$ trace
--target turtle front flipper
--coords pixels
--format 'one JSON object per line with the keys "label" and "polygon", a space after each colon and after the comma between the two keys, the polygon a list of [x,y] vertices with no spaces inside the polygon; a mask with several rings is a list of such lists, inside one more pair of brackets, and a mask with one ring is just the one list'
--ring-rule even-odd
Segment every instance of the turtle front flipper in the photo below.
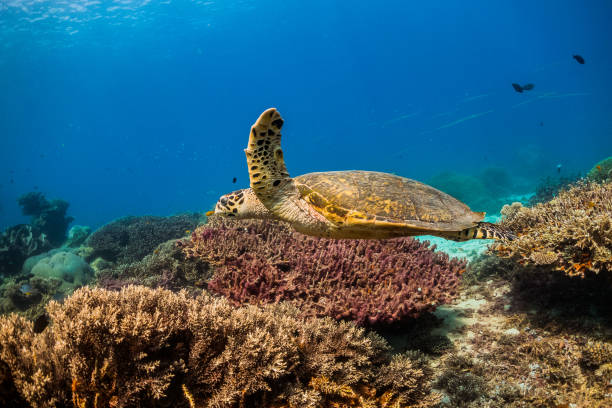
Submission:
{"label": "turtle front flipper", "polygon": [[328,236],[330,228],[334,228],[333,224],[311,207],[309,203],[302,199],[302,195],[294,179],[290,177],[285,165],[282,150],[280,146],[281,136],[280,131],[283,125],[283,120],[276,109],[271,108],[262,113],[251,129],[248,146],[245,150],[247,161],[251,187],[257,197],[270,212],[271,216],[290,223],[297,231],[307,234],[319,236]]}
{"label": "turtle front flipper", "polygon": [[278,201],[279,195],[291,180],[284,162],[283,153],[280,145],[281,137],[280,132],[284,122],[281,116],[275,108],[271,108],[262,113],[251,129],[248,145],[245,150],[247,161],[251,187],[263,204],[268,208]]}

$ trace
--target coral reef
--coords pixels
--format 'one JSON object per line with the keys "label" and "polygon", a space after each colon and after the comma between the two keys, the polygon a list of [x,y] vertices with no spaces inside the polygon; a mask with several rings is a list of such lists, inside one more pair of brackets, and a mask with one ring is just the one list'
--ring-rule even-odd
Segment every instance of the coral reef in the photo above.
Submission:
{"label": "coral reef", "polygon": [[67,240],[63,245],[70,248],[74,248],[78,247],[84,243],[87,238],[91,233],[91,228],[87,226],[76,225],[71,227],[68,233]]}
{"label": "coral reef", "polygon": [[60,280],[61,284],[58,290],[66,294],[71,293],[74,289],[84,285],[93,279],[93,271],[89,265],[80,257],[73,253],[61,250],[54,250],[38,260],[31,268],[30,273],[35,276],[45,279],[55,279]]}
{"label": "coral reef", "polygon": [[171,240],[159,245],[151,254],[146,256],[140,261],[114,266],[108,263],[99,267],[96,286],[107,289],[116,290],[131,284],[137,284],[152,287],[160,287],[168,289],[178,289],[190,286],[205,287],[212,274],[212,270],[208,262],[196,257],[187,258],[180,247],[176,245],[176,240]]}
{"label": "coral reef", "polygon": [[0,314],[12,312],[16,312],[30,319],[35,319],[43,313],[45,305],[52,299],[59,300],[72,293],[75,289],[85,285],[92,281],[94,276],[92,268],[78,254],[78,249],[61,248],[52,250],[42,254],[30,257],[24,262],[20,272],[9,277],[0,282]]}
{"label": "coral reef", "polygon": [[501,207],[507,202],[506,197],[512,194],[514,185],[513,181],[510,176],[504,169],[495,167],[484,168],[478,175],[470,175],[452,172],[443,172],[435,175],[428,180],[428,184],[450,195],[467,204],[473,211],[484,211],[488,213],[498,213]]}
{"label": "coral reef", "polygon": [[431,407],[439,402],[439,394],[429,392],[428,384],[431,373],[424,357],[411,354],[390,357],[383,339],[345,322],[338,323],[329,318],[304,320],[298,317],[298,311],[288,305],[248,306],[235,309],[224,299],[203,294],[194,298],[183,291],[177,294],[166,290],[129,286],[118,292],[84,288],[77,291],[63,303],[52,302],[47,306],[50,324],[41,330],[35,330],[33,324],[15,315],[0,318],[0,366],[6,374],[0,379],[0,395],[7,395],[12,390],[33,407],[63,406],[90,407],[161,406],[242,407],[388,407],[392,406]]}
{"label": "coral reef", "polygon": [[[581,407],[608,408],[612,389],[612,346],[612,305],[609,301],[612,276],[589,274],[583,279],[574,279],[561,272],[548,269],[546,273],[534,266],[522,266],[508,259],[494,261],[495,257],[487,256],[478,261],[481,265],[465,273],[471,275],[469,285],[463,287],[460,297],[451,304],[442,306],[460,313],[449,313],[444,318],[444,328],[450,328],[448,335],[454,345],[433,363],[435,382],[434,388],[443,392],[441,407],[497,408],[550,407]],[[495,272],[501,270],[505,279],[500,278]]]}
{"label": "coral reef", "polygon": [[444,361],[444,368],[442,373],[436,380],[435,387],[439,389],[444,390],[448,397],[448,402],[454,407],[459,407],[466,406],[471,402],[487,394],[486,384],[482,376],[485,368],[480,364],[475,363],[469,356],[462,354],[450,354]]}
{"label": "coral reef", "polygon": [[244,303],[263,304],[286,300],[297,306],[305,316],[330,316],[336,319],[349,319],[360,325],[376,326],[393,324],[435,309],[436,305],[449,301],[455,294],[460,275],[466,266],[464,261],[450,260],[446,254],[433,252],[426,243],[420,243],[410,238],[381,241],[373,240],[333,240],[310,237],[294,232],[284,224],[267,221],[240,222],[217,219],[193,232],[190,240],[178,241],[188,258],[195,257],[204,259],[216,266],[213,278],[208,284],[208,290],[224,295],[236,305]]}
{"label": "coral reef", "polygon": [[488,194],[494,197],[504,197],[512,194],[513,190],[514,184],[509,174],[505,169],[496,167],[487,167],[481,171],[478,177],[482,182]]}
{"label": "coral reef", "polygon": [[502,209],[503,218],[500,225],[514,232],[518,236],[515,240],[494,245],[493,250],[499,255],[516,257],[524,264],[549,265],[571,276],[584,276],[585,272],[612,271],[612,193],[612,183],[581,182],[564,191],[548,203],[539,204],[531,208],[527,208],[515,203]]}
{"label": "coral reef", "polygon": [[560,191],[568,188],[580,179],[580,174],[569,176],[562,176],[557,178],[549,177],[544,178],[535,188],[535,193],[529,200],[528,206],[535,206],[536,204],[548,202],[558,195]]}
{"label": "coral reef", "polygon": [[588,173],[586,177],[589,180],[597,182],[608,182],[612,181],[612,157],[608,157],[595,164],[591,170]]}
{"label": "coral reef", "polygon": [[59,199],[48,201],[41,192],[30,192],[19,197],[18,202],[22,209],[22,215],[31,216],[31,225],[38,228],[47,235],[49,239],[54,246],[59,246],[65,239],[68,226],[74,219],[73,217],[66,217],[66,212],[69,206],[68,202]]}
{"label": "coral reef", "polygon": [[29,319],[33,320],[43,314],[45,305],[52,299],[59,299],[67,294],[60,292],[61,280],[53,278],[49,279],[28,275],[5,281],[0,287],[0,314],[5,314],[15,312]]}
{"label": "coral reef", "polygon": [[129,217],[121,218],[106,225],[96,231],[87,239],[86,244],[93,249],[89,259],[100,257],[108,261],[119,264],[136,262],[154,250],[156,246],[166,241],[184,236],[193,230],[201,221],[201,214],[194,213],[163,217],[153,216]]}
{"label": "coral reef", "polygon": [[52,244],[46,235],[39,228],[29,225],[21,224],[8,228],[0,237],[0,274],[5,275],[11,275],[19,272],[25,260],[29,257],[46,251],[52,248]]}
{"label": "coral reef", "polygon": [[474,176],[451,172],[442,172],[431,177],[426,183],[446,193],[467,204],[473,209],[479,211],[488,210],[480,206],[485,205],[485,200],[487,196],[487,190],[483,182]]}

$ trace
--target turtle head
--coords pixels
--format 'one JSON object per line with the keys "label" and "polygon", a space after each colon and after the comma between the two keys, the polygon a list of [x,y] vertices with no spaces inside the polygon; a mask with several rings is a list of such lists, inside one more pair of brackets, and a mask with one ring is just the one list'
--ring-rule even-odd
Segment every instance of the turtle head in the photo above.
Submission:
{"label": "turtle head", "polygon": [[215,206],[214,214],[230,218],[245,219],[256,218],[260,219],[269,218],[273,218],[272,214],[266,208],[256,196],[252,189],[248,188],[234,191],[230,193],[221,196]]}

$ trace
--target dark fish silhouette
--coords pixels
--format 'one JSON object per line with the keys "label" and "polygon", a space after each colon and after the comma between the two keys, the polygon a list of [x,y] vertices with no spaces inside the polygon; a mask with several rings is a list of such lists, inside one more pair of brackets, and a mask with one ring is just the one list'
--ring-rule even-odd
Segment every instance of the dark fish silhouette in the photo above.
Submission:
{"label": "dark fish silhouette", "polygon": [[577,55],[573,55],[573,58],[580,64],[585,64],[585,61],[583,57],[579,55],[575,54]]}
{"label": "dark fish silhouette", "polygon": [[540,126],[543,126],[544,125],[543,122],[540,122]]}
{"label": "dark fish silhouette", "polygon": [[515,91],[521,93],[524,91],[528,91],[533,89],[534,88],[534,84],[530,83],[526,84],[527,85],[522,86],[516,83],[512,83],[512,85]]}
{"label": "dark fish silhouette", "polygon": [[236,183],[237,182],[237,178],[235,176],[234,178],[233,176],[232,183]]}

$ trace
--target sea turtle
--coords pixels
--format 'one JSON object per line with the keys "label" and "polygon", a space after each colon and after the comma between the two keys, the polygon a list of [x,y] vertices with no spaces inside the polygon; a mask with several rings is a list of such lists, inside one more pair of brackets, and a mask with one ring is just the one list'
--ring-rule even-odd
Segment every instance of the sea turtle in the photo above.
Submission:
{"label": "sea turtle", "polygon": [[433,235],[457,241],[492,238],[511,238],[511,234],[504,231],[494,224],[482,222],[485,214],[481,212],[472,212],[468,206],[449,195],[423,183],[388,173],[354,170],[311,173],[291,178],[286,168],[280,143],[283,120],[277,109],[271,108],[262,113],[251,129],[246,155],[251,188],[234,191],[221,197],[216,205],[214,214],[238,218],[271,218],[286,221],[296,230],[304,234],[329,238],[382,239],[404,236]]}

